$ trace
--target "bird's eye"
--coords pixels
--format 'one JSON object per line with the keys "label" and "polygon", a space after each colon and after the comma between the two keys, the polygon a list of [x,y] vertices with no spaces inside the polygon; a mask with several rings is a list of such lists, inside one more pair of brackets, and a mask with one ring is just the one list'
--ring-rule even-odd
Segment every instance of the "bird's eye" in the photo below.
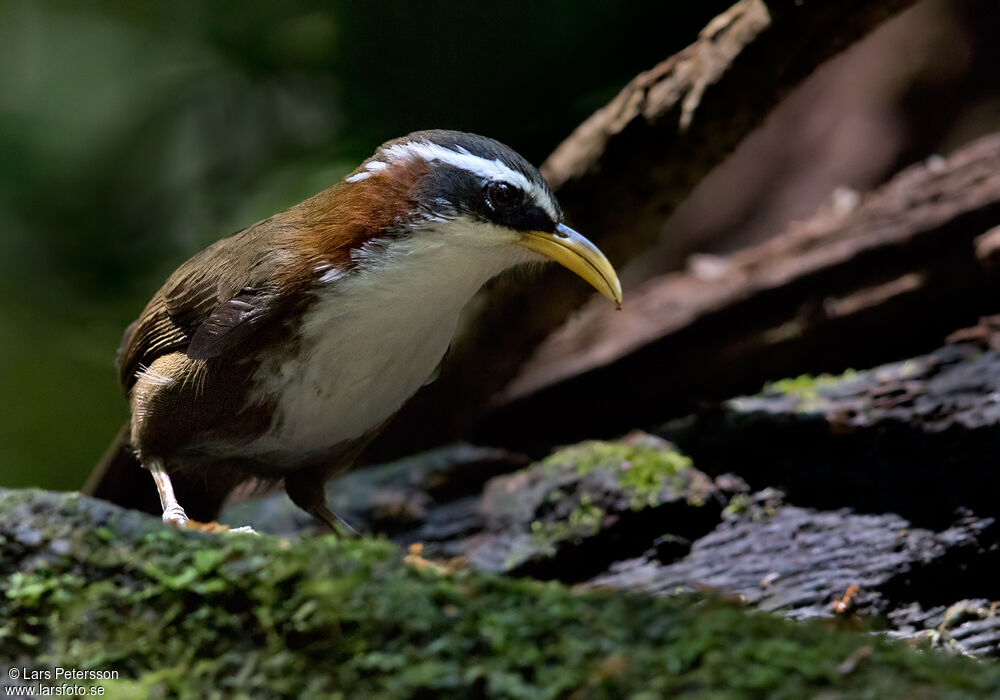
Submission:
{"label": "bird's eye", "polygon": [[510,211],[519,205],[523,199],[523,192],[518,188],[505,182],[494,181],[489,183],[486,187],[486,193],[487,199],[490,205],[495,211],[502,212]]}

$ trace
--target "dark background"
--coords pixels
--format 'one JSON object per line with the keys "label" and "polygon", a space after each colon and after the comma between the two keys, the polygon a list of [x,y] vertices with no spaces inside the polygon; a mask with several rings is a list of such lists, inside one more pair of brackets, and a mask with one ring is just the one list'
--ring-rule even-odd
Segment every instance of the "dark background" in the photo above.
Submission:
{"label": "dark background", "polygon": [[[635,75],[690,43],[706,22],[730,3],[560,1],[541,3],[308,3],[176,1],[155,3],[0,0],[0,466],[0,485],[77,488],[126,415],[112,366],[120,334],[167,275],[197,249],[330,185],[385,140],[419,128],[456,128],[495,136],[538,164],[570,131]],[[765,238],[791,219],[807,216],[838,187],[869,189],[906,164],[1000,127],[996,35],[1000,28],[994,0],[925,0],[813,75],[682,207],[664,229],[663,244],[623,271],[627,286],[677,263],[679,251],[723,252]]]}

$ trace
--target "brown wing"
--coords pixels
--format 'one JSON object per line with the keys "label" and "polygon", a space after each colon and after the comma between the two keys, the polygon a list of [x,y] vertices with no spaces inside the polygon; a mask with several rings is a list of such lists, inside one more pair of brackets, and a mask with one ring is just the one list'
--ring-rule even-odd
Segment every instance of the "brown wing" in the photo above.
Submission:
{"label": "brown wing", "polygon": [[288,251],[276,247],[266,227],[258,225],[215,243],[182,264],[154,296],[135,322],[126,329],[118,353],[119,381],[126,392],[134,385],[136,373],[163,355],[175,352],[185,352],[197,359],[215,357],[240,344],[256,329],[274,317],[293,291],[280,281],[290,276],[277,274],[290,263]]}
{"label": "brown wing", "polygon": [[158,292],[144,309],[139,318],[126,328],[119,347],[116,360],[120,384],[127,393],[135,382],[136,373],[143,367],[149,366],[156,358],[169,353],[184,350],[188,343],[188,338],[184,331],[171,321],[163,302],[162,292]]}

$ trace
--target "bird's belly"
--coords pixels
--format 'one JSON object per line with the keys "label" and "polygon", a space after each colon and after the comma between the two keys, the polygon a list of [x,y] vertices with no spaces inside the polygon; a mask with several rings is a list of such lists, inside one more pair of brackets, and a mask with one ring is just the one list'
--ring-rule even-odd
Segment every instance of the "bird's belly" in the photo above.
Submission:
{"label": "bird's belly", "polygon": [[320,457],[346,443],[364,437],[394,415],[402,406],[430,377],[446,352],[452,337],[457,319],[447,318],[431,324],[422,323],[419,332],[407,333],[405,328],[399,328],[397,333],[352,332],[348,324],[336,324],[292,358],[270,366],[261,366],[255,378],[255,393],[260,400],[273,402],[274,412],[270,427],[249,445],[247,452],[257,458],[266,460],[279,469],[293,469],[300,463]]}

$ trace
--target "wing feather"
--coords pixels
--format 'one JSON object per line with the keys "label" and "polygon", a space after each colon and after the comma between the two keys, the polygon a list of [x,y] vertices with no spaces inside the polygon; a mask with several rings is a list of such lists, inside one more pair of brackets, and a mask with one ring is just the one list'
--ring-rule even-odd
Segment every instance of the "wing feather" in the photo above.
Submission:
{"label": "wing feather", "polygon": [[124,333],[118,354],[119,380],[126,393],[135,382],[136,374],[161,356],[175,352],[185,352],[193,359],[205,359],[219,356],[236,347],[271,320],[297,290],[280,282],[290,276],[277,273],[290,262],[286,251],[274,248],[267,231],[258,225],[215,243],[191,258],[177,269],[151,300],[139,317]]}

